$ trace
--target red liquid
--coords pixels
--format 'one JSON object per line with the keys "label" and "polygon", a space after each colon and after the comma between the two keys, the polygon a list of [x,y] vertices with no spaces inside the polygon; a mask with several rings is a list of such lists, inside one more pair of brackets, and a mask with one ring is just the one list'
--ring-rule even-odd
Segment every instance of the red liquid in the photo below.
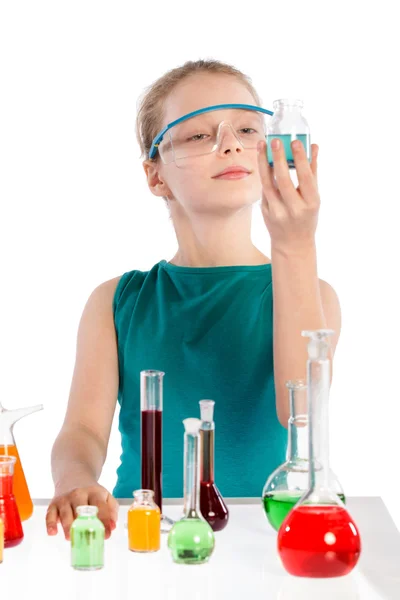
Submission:
{"label": "red liquid", "polygon": [[283,522],[278,534],[278,551],[285,569],[292,575],[304,577],[334,577],[343,576],[351,572],[357,563],[361,552],[361,544],[358,529],[346,509],[336,506],[303,506],[291,511]]}
{"label": "red liquid", "polygon": [[219,491],[213,482],[202,481],[200,485],[200,509],[203,516],[215,532],[223,529],[227,525],[229,517],[229,512]]}
{"label": "red liquid", "polygon": [[0,475],[0,517],[4,524],[4,547],[6,548],[18,545],[22,540],[24,536],[21,521],[16,502],[15,497],[12,492],[13,475]]}
{"label": "red liquid", "polygon": [[158,410],[145,410],[140,412],[142,420],[141,427],[141,444],[142,450],[141,455],[142,481],[141,485],[143,489],[154,490],[154,500],[158,507],[162,510],[162,486],[161,482],[162,464],[162,411]]}

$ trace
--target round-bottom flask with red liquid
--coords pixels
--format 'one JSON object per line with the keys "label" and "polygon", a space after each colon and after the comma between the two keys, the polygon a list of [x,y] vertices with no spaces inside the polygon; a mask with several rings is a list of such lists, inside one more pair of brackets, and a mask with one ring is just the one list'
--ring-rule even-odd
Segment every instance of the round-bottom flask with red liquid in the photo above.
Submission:
{"label": "round-bottom flask with red liquid", "polygon": [[4,549],[18,545],[22,541],[24,536],[20,517],[15,497],[13,493],[13,480],[14,466],[16,462],[16,458],[12,456],[0,455],[0,519],[2,520],[4,528]]}
{"label": "round-bottom flask with red liquid", "polygon": [[332,487],[332,479],[330,475],[328,446],[329,434],[328,408],[330,379],[329,345],[326,338],[333,334],[333,330],[318,330],[316,331],[303,331],[301,335],[311,337],[308,348],[307,375],[309,426],[309,486],[307,491],[286,517],[278,531],[277,548],[284,567],[293,576],[315,578],[338,577],[349,574],[359,561],[361,550],[360,534],[357,527],[342,501]]}

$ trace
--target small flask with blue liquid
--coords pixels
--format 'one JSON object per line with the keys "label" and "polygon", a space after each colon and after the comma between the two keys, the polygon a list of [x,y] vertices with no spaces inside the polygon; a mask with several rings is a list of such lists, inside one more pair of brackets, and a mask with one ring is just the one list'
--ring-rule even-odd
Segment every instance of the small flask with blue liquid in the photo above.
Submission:
{"label": "small flask with blue liquid", "polygon": [[294,140],[299,139],[302,143],[305,149],[308,161],[311,162],[311,145],[310,130],[307,122],[302,114],[303,100],[280,99],[273,102],[274,113],[267,126],[267,156],[269,165],[273,168],[273,154],[271,146],[272,140],[278,138],[282,143],[285,153],[289,169],[294,169],[295,165],[291,145]]}

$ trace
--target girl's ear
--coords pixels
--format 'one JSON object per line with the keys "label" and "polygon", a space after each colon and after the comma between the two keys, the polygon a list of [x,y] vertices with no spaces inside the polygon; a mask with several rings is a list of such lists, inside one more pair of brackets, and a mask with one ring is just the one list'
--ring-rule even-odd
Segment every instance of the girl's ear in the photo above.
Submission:
{"label": "girl's ear", "polygon": [[171,196],[171,192],[167,185],[163,180],[159,172],[160,162],[150,159],[146,159],[148,160],[143,161],[143,167],[146,174],[147,180],[148,185],[151,192],[155,195],[161,197],[167,197]]}

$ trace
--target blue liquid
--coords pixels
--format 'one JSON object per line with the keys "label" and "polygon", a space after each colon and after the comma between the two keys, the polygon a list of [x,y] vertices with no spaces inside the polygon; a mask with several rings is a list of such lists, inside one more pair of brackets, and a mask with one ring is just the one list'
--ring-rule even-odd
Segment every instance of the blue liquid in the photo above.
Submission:
{"label": "blue liquid", "polygon": [[282,142],[286,157],[289,168],[295,168],[295,165],[292,152],[291,143],[296,139],[301,141],[306,151],[307,158],[311,163],[311,149],[310,134],[283,134],[285,135],[277,134],[273,134],[271,135],[267,135],[267,155],[268,161],[270,166],[273,167],[273,155],[271,145],[272,139],[278,139]]}

